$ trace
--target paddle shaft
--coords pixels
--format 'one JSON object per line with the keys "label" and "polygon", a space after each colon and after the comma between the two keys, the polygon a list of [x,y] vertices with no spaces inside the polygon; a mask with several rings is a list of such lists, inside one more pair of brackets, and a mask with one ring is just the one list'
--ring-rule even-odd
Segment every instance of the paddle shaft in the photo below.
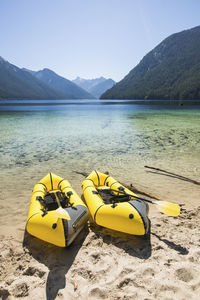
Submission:
{"label": "paddle shaft", "polygon": [[116,190],[112,189],[109,189],[112,191],[123,194],[129,196],[133,198],[135,198],[139,200],[145,201],[152,204],[157,204],[157,203],[150,200],[148,200],[144,198],[139,197],[134,195],[128,194],[123,191]]}
{"label": "paddle shaft", "polygon": [[123,191],[116,190],[110,189],[113,191],[119,193],[121,193],[128,196],[144,201],[153,204],[157,204],[158,206],[159,211],[165,214],[170,216],[174,216],[174,217],[179,215],[180,213],[180,206],[176,204],[164,201],[160,201],[156,202],[142,198],[138,197],[133,195],[127,194]]}

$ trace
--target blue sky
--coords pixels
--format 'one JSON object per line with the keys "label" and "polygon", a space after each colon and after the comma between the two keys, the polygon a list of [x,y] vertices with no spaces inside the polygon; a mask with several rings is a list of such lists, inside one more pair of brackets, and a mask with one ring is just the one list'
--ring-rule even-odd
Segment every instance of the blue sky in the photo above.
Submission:
{"label": "blue sky", "polygon": [[24,67],[34,70],[42,69],[46,67],[71,80],[78,76],[85,78],[93,78],[102,76],[119,81],[134,67],[138,64],[142,57],[146,54],[165,38],[174,33],[200,25],[200,0],[194,0],[80,0],[0,0],[0,13],[1,47],[0,55],[10,62],[20,67]]}

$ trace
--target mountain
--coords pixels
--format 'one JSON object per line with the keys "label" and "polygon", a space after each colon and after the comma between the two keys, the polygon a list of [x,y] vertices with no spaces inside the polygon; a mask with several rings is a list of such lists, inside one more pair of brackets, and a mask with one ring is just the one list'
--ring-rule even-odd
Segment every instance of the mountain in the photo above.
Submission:
{"label": "mountain", "polygon": [[110,79],[106,79],[102,82],[100,82],[94,86],[90,88],[90,93],[92,94],[98,98],[107,90],[109,89],[115,85],[115,81],[109,78]]}
{"label": "mountain", "polygon": [[60,92],[64,95],[64,99],[94,99],[94,96],[89,93],[71,81],[65,78],[60,76],[51,70],[46,68],[37,72],[25,69],[28,71],[38,79],[47,84],[52,88]]}
{"label": "mountain", "polygon": [[115,83],[116,82],[111,79],[107,79],[103,77],[98,78],[94,79],[85,79],[78,77],[77,77],[73,82],[81,87],[97,98],[99,98],[106,90],[111,88]]}
{"label": "mountain", "polygon": [[22,68],[22,70],[26,71],[33,75],[36,75],[34,74],[38,72],[37,71],[33,71],[29,69],[25,68]]}
{"label": "mountain", "polygon": [[28,72],[25,71],[12,64],[0,57],[0,99],[63,99],[63,94],[53,89],[49,86],[36,78]]}
{"label": "mountain", "polygon": [[98,78],[94,79],[85,79],[78,77],[76,79],[72,80],[74,83],[78,85],[84,89],[88,91],[89,90],[100,83],[105,81],[106,79],[103,77]]}
{"label": "mountain", "polygon": [[131,70],[129,74],[112,88],[105,92],[101,97],[103,99],[142,99],[191,100],[200,100],[200,26],[177,33],[170,36],[164,40],[144,57],[136,67]]}

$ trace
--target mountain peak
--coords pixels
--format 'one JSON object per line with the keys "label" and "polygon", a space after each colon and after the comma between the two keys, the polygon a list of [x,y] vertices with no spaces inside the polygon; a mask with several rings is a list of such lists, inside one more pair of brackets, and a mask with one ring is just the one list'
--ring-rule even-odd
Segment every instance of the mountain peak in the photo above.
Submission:
{"label": "mountain peak", "polygon": [[43,68],[45,69],[39,71],[34,74],[34,76],[43,81],[49,85],[53,88],[63,93],[63,94],[66,98],[64,99],[93,99],[92,95],[90,94],[86,91],[81,88],[71,81],[59,75],[53,71],[47,68]]}
{"label": "mountain peak", "polygon": [[0,63],[6,63],[7,62],[1,55],[0,58]]}
{"label": "mountain peak", "polygon": [[42,72],[48,74],[56,74],[56,73],[48,68],[44,68],[44,69],[38,71],[38,72]]}
{"label": "mountain peak", "polygon": [[98,98],[99,98],[102,93],[103,93],[108,89],[112,87],[115,83],[112,79],[107,79],[102,76],[98,78],[90,79],[84,79],[77,76],[77,77],[73,82],[87,91],[91,94]]}

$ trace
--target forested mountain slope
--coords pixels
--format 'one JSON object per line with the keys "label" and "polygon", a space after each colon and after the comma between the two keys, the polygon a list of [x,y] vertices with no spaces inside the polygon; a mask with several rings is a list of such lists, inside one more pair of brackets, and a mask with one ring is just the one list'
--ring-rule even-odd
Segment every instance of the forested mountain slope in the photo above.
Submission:
{"label": "forested mountain slope", "polygon": [[105,92],[101,97],[103,99],[175,99],[189,100],[200,99],[200,26],[174,34],[163,40],[160,44],[147,54],[135,68],[131,70],[129,74],[112,88]]}

